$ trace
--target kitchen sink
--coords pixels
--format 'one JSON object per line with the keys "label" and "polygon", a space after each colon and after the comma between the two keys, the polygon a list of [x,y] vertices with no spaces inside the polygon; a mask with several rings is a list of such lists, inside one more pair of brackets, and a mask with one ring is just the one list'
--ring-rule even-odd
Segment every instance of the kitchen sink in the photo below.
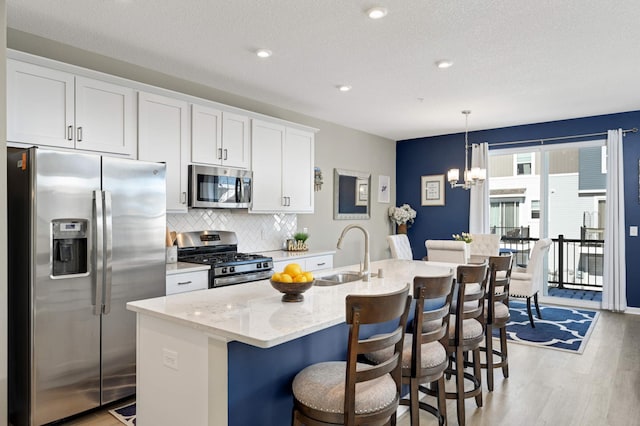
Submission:
{"label": "kitchen sink", "polygon": [[340,272],[322,277],[316,277],[314,286],[331,286],[350,282],[357,281],[362,279],[362,275],[357,272]]}

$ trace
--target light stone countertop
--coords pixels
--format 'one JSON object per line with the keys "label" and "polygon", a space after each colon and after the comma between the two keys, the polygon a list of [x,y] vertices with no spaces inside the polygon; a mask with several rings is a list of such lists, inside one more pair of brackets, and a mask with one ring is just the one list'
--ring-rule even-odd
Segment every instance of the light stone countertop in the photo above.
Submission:
{"label": "light stone countertop", "polygon": [[175,263],[166,263],[166,275],[172,275],[181,273],[194,272],[205,270],[210,270],[210,265],[195,264],[191,263],[181,262]]}
{"label": "light stone countertop", "polygon": [[[127,308],[138,313],[153,316],[195,329],[214,337],[241,342],[261,348],[268,348],[345,322],[345,297],[349,294],[376,294],[392,292],[412,282],[414,276],[430,276],[447,274],[451,269],[445,266],[430,265],[426,262],[388,259],[370,263],[372,272],[383,268],[384,278],[373,278],[368,282],[358,281],[326,287],[315,286],[306,291],[302,302],[288,303],[281,301],[282,295],[271,286],[269,280],[265,280],[236,285],[196,291],[157,298],[128,302]],[[357,265],[325,271],[322,275],[327,275],[336,271],[357,270]]]}

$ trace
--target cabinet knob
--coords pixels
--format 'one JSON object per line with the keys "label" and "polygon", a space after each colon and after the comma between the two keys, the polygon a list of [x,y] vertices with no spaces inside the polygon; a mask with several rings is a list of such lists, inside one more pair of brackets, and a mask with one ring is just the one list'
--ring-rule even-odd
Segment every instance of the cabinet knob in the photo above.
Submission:
{"label": "cabinet knob", "polygon": [[69,140],[73,140],[73,126],[69,125],[67,129],[67,139]]}
{"label": "cabinet knob", "polygon": [[182,282],[178,282],[177,285],[187,285],[192,283],[192,281],[186,281]]}
{"label": "cabinet knob", "polygon": [[218,157],[217,157],[220,161],[222,158],[222,150],[223,152],[222,148],[218,148]]}
{"label": "cabinet knob", "polygon": [[181,196],[180,202],[183,204],[185,204],[187,199],[187,193],[182,191]]}
{"label": "cabinet knob", "polygon": [[82,127],[80,126],[81,127],[77,127],[77,136],[76,140],[79,142],[81,142],[83,138],[82,135]]}

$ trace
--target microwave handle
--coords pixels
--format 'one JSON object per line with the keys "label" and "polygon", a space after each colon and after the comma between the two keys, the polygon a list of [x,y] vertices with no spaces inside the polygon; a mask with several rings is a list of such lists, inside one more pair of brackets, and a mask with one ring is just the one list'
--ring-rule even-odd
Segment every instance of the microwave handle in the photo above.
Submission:
{"label": "microwave handle", "polygon": [[242,195],[242,189],[243,191],[242,184],[242,180],[241,178],[237,178],[236,180],[235,178],[235,189],[236,199],[236,203],[240,203],[243,198]]}

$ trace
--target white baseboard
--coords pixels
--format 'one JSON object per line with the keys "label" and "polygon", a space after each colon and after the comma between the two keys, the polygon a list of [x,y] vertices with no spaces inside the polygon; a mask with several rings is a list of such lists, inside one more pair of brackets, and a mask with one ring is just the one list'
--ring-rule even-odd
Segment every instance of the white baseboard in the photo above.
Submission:
{"label": "white baseboard", "polygon": [[625,311],[624,313],[627,314],[640,315],[640,308],[632,307],[628,307]]}

